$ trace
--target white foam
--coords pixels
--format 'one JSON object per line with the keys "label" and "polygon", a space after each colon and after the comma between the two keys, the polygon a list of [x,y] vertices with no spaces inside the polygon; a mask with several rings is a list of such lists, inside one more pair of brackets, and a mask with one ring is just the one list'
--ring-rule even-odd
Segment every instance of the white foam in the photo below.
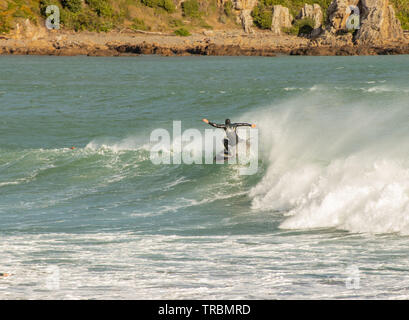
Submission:
{"label": "white foam", "polygon": [[253,210],[274,210],[286,212],[286,217],[280,227],[286,229],[335,228],[355,232],[409,234],[409,144],[407,119],[409,115],[404,101],[387,107],[381,104],[368,106],[364,103],[357,102],[353,105],[346,106],[334,100],[329,107],[327,102],[309,94],[267,109],[256,114],[252,113],[244,116],[259,124],[264,153],[263,158],[269,165],[262,180],[250,191]]}
{"label": "white foam", "polygon": [[139,138],[134,136],[130,136],[120,140],[114,139],[97,139],[93,140],[86,145],[85,149],[89,149],[95,151],[102,150],[108,150],[117,153],[123,151],[149,150],[150,145]]}
{"label": "white foam", "polygon": [[181,177],[167,184],[162,187],[162,190],[169,190],[180,184],[182,184],[191,181],[190,179],[186,179],[185,177]]}
{"label": "white foam", "polygon": [[[187,236],[164,234],[151,235],[132,232],[105,232],[95,233],[56,233],[4,235],[0,247],[1,252],[0,271],[14,274],[0,280],[0,295],[8,299],[241,299],[311,299],[346,298],[356,295],[361,298],[375,298],[381,294],[386,298],[408,297],[406,279],[405,240],[391,244],[390,240],[383,245],[383,240],[361,242],[350,242],[344,237],[341,246],[338,241],[318,245],[324,238],[314,235],[292,237],[267,234],[237,235],[233,234],[219,235],[199,235]],[[347,267],[344,252],[356,252],[360,254],[359,261],[352,264],[362,270],[361,289],[353,290],[346,288]],[[374,261],[373,255],[380,247],[394,258],[388,262],[387,282],[382,272],[383,261]],[[210,227],[201,225],[197,228]]]}
{"label": "white foam", "polygon": [[[382,93],[389,92],[404,93],[408,93],[409,91],[409,89],[403,88],[399,88],[391,86],[381,85],[377,86],[375,86],[368,88],[361,88],[362,91],[372,93]],[[372,82],[367,82],[370,83],[374,83]]]}

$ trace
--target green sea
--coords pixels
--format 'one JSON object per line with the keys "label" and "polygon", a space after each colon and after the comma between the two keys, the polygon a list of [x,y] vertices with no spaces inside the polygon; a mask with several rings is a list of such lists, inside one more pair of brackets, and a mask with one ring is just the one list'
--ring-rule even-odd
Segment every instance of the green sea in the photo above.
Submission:
{"label": "green sea", "polygon": [[[149,56],[127,57],[98,57],[0,56],[0,272],[11,273],[9,277],[0,278],[0,299],[409,299],[409,56],[333,57],[169,57]],[[257,164],[254,174],[241,175],[242,164],[192,163],[154,164],[152,133],[159,128],[170,133],[170,146],[161,153],[172,157],[178,152],[174,124],[180,122],[182,132],[190,130],[203,135],[211,127],[202,122],[202,117],[221,124],[227,117],[233,122],[253,122],[257,128],[243,130],[257,132],[257,148],[251,159]],[[188,153],[201,156],[206,142],[194,140]],[[213,129],[217,132],[216,152],[222,150],[223,130]]]}

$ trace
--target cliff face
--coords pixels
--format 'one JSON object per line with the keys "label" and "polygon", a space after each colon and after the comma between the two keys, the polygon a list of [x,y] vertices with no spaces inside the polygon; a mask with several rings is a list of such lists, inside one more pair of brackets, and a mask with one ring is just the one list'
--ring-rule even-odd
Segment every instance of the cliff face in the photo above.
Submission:
{"label": "cliff face", "polygon": [[234,8],[238,11],[238,16],[244,31],[247,33],[251,33],[253,30],[253,19],[251,15],[251,13],[253,9],[257,4],[258,0],[233,0],[233,4]]}
{"label": "cliff face", "polygon": [[[325,33],[320,40],[325,43],[344,42],[352,44],[353,41],[356,45],[379,45],[395,41],[401,41],[404,37],[401,25],[395,14],[395,10],[388,0],[333,0],[327,11],[327,20]],[[354,7],[359,8],[354,13]],[[359,15],[352,19],[354,14]]]}
{"label": "cliff face", "polygon": [[403,31],[400,22],[396,17],[394,8],[390,5],[388,0],[360,0],[361,16],[362,25],[356,36],[356,42],[359,44],[381,44],[386,42],[403,40]]}
{"label": "cliff face", "polygon": [[282,29],[285,28],[289,28],[292,26],[293,16],[289,13],[289,9],[280,5],[276,5],[273,7],[272,20],[272,25],[271,29],[275,35],[281,35],[282,33]]}
{"label": "cliff face", "polygon": [[257,0],[233,0],[234,7],[238,10],[252,10],[257,3]]}
{"label": "cliff face", "polygon": [[43,38],[47,36],[47,30],[45,27],[41,26],[37,26],[32,24],[29,19],[25,19],[27,20],[20,21],[16,23],[15,27],[11,33],[12,38],[17,39],[30,39],[34,41]]}
{"label": "cliff face", "polygon": [[316,29],[320,28],[322,26],[323,14],[320,5],[316,4],[311,5],[307,4],[305,4],[303,8],[300,11],[300,12],[297,17],[299,19],[311,18],[314,22],[314,24],[313,28]]}
{"label": "cliff face", "polygon": [[342,30],[346,30],[346,26],[347,20],[351,14],[351,12],[348,8],[352,5],[353,6],[357,6],[359,0],[333,0],[329,6],[327,10],[327,16],[326,29],[329,33],[333,34],[337,34]]}

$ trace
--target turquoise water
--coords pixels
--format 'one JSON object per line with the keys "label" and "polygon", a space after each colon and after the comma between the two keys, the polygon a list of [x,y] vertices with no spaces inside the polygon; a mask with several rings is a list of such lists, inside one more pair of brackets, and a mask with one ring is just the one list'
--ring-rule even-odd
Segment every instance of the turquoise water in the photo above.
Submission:
{"label": "turquoise water", "polygon": [[[409,56],[359,57],[167,57],[146,56],[123,58],[2,56],[0,63],[0,272],[13,273],[11,277],[0,279],[0,298],[35,299],[234,299],[409,298],[409,261],[407,250],[409,239]],[[163,128],[172,133],[173,121],[181,121],[182,129],[210,129],[200,119],[205,118],[221,123],[227,117],[235,122],[255,122],[258,131],[257,174],[240,175],[240,165],[218,164],[153,164],[150,158],[153,145],[149,138],[154,129]],[[202,150],[203,144],[194,144],[194,153]]]}

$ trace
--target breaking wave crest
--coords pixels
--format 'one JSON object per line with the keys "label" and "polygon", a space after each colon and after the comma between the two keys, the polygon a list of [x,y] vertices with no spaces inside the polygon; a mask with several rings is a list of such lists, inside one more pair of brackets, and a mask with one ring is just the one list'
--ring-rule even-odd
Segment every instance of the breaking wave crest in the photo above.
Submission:
{"label": "breaking wave crest", "polygon": [[333,228],[361,233],[392,233],[409,234],[409,112],[406,101],[384,101],[368,104],[368,100],[346,104],[344,99],[334,96],[328,101],[317,95],[311,95],[299,97],[268,108],[261,112],[246,115],[259,123],[264,160],[268,163],[264,177],[250,190],[253,210],[271,210],[284,212],[285,218],[279,227],[287,229]]}

